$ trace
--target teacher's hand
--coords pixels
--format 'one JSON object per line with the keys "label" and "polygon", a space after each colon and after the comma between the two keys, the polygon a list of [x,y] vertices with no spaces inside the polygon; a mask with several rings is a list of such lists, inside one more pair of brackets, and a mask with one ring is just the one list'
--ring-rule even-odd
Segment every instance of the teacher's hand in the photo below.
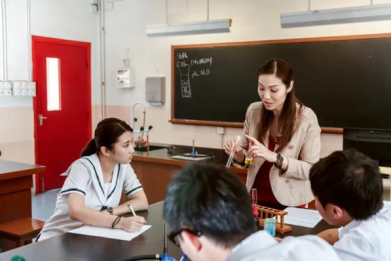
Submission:
{"label": "teacher's hand", "polygon": [[273,163],[276,162],[277,158],[277,153],[271,151],[267,148],[261,143],[256,139],[250,136],[246,135],[246,138],[251,142],[249,143],[253,142],[253,145],[249,147],[249,148],[246,154],[247,157],[251,157],[253,158],[260,157],[264,159],[269,162]]}
{"label": "teacher's hand", "polygon": [[[244,160],[244,153],[243,149],[239,146],[237,146],[234,156],[234,159],[238,162],[243,162]],[[236,139],[234,139],[229,141],[224,145],[224,149],[226,153],[226,154],[230,155],[235,146],[236,142]]]}

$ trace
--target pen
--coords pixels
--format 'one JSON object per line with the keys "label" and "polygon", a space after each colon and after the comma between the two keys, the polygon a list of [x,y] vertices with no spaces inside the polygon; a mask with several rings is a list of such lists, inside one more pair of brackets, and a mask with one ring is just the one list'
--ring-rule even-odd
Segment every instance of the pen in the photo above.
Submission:
{"label": "pen", "polygon": [[132,206],[130,205],[132,204],[127,204],[127,205],[131,212],[134,217],[136,217],[137,216]]}
{"label": "pen", "polygon": [[167,225],[165,222],[163,225],[163,244],[164,242],[163,251],[163,255],[167,255],[168,250],[167,239]]}

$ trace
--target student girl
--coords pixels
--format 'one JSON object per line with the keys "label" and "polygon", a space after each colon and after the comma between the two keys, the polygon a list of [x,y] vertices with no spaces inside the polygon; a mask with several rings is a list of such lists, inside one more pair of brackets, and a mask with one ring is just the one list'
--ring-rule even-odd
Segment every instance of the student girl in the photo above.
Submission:
{"label": "student girl", "polygon": [[[37,239],[39,241],[54,237],[84,225],[88,225],[120,229],[130,232],[139,231],[145,222],[145,218],[139,216],[125,217],[119,217],[123,214],[131,212],[131,209],[138,210],[148,209],[148,201],[140,183],[130,164],[133,152],[132,142],[133,136],[131,127],[123,121],[115,118],[106,118],[99,123],[95,131],[94,138],[90,141],[82,152],[82,157],[74,162],[66,172],[67,178],[61,190],[58,195],[54,214],[46,223]],[[119,205],[123,191],[129,199],[126,203]]]}
{"label": "student girl", "polygon": [[[278,59],[270,59],[258,70],[258,93],[262,101],[253,103],[248,108],[244,124],[244,133],[240,143],[234,154],[235,161],[240,164],[244,164],[246,157],[253,160],[253,164],[249,160],[246,186],[249,192],[252,188],[257,188],[258,204],[280,209],[286,206],[296,206],[308,203],[314,199],[310,188],[309,173],[311,166],[319,160],[320,148],[320,128],[315,113],[297,99],[294,92],[293,69],[286,61]],[[233,140],[226,143],[224,148],[228,155],[234,148],[235,141]]]}

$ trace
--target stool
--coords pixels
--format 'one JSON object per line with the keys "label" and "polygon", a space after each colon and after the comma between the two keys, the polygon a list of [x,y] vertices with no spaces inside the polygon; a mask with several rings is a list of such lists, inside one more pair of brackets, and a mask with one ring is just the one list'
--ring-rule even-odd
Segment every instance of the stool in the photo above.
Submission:
{"label": "stool", "polygon": [[16,243],[16,247],[18,247],[31,243],[32,239],[36,237],[40,232],[44,225],[45,221],[38,220],[31,218],[22,218],[22,219],[0,224],[0,239],[6,239]]}

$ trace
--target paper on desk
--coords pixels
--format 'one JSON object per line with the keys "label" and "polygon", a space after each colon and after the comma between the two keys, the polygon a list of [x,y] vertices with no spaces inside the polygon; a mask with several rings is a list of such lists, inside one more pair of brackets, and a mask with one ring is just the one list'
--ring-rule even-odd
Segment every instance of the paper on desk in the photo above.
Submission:
{"label": "paper on desk", "polygon": [[99,227],[91,226],[85,226],[69,231],[71,233],[80,234],[84,235],[101,237],[130,241],[134,238],[138,236],[143,233],[151,227],[151,225],[143,225],[143,226],[140,231],[131,233],[125,231],[121,229],[115,229]]}
{"label": "paper on desk", "polygon": [[289,213],[284,217],[284,222],[287,224],[295,225],[304,227],[313,228],[323,219],[317,210],[313,210],[300,208],[292,207],[287,207],[287,208],[283,210]]}

